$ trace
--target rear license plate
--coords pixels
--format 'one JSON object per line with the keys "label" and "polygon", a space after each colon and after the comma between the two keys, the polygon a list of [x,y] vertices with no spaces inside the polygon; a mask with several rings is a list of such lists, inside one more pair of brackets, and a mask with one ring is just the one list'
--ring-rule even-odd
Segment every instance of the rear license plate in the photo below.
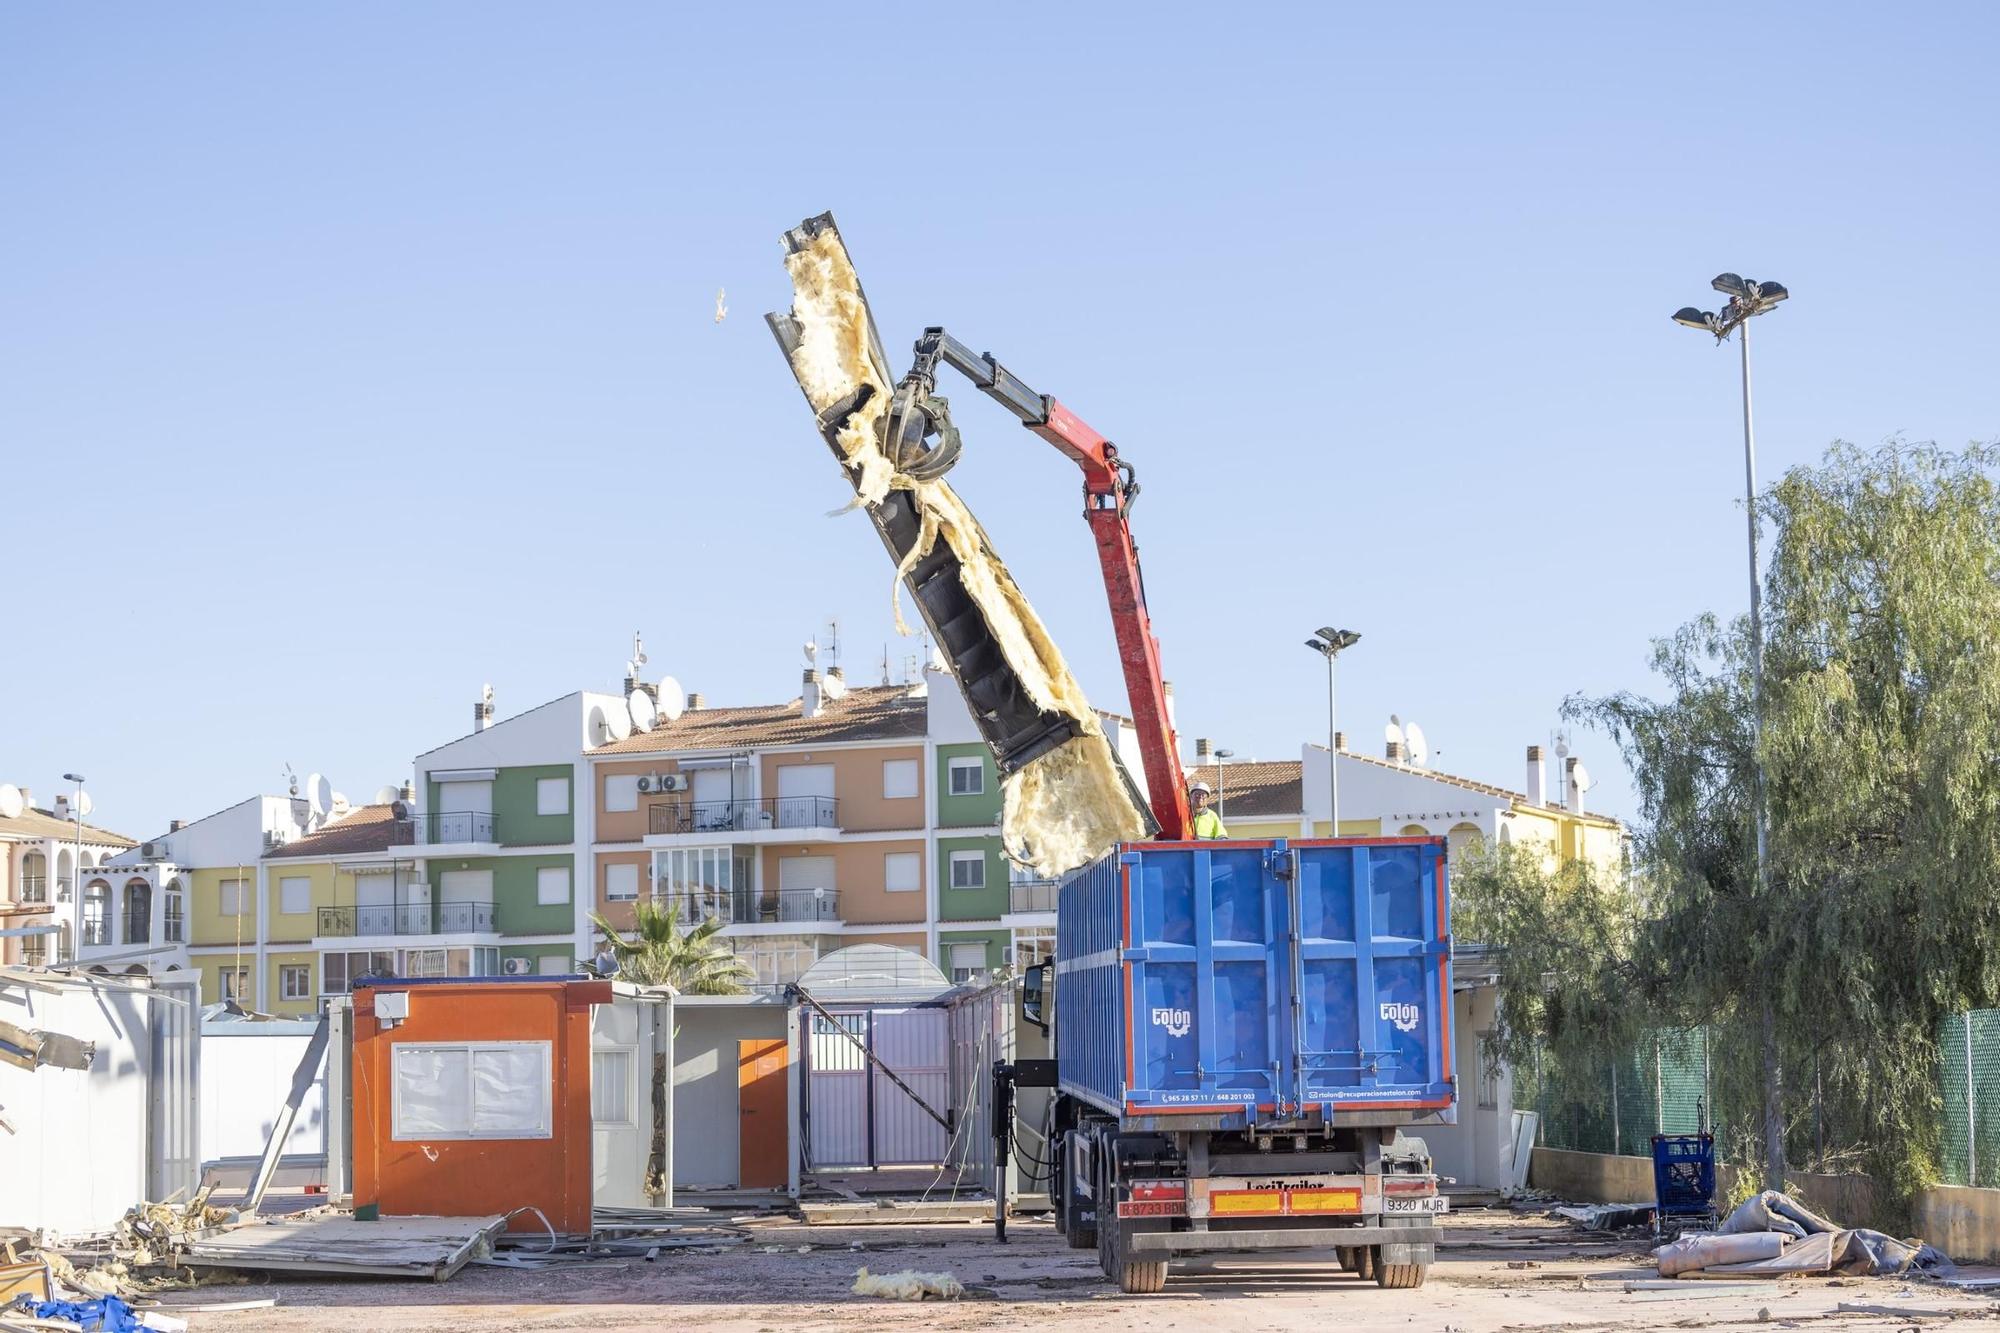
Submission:
{"label": "rear license plate", "polygon": [[1443,1195],[1422,1197],[1384,1197],[1382,1210],[1385,1215],[1404,1214],[1443,1214],[1448,1212],[1448,1199]]}

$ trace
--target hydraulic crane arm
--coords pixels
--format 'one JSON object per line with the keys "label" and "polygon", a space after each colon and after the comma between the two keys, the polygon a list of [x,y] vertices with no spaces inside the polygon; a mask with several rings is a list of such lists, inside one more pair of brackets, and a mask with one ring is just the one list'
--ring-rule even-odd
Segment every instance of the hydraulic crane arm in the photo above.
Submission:
{"label": "hydraulic crane arm", "polygon": [[[928,456],[939,475],[955,461],[959,443],[946,400],[934,396],[936,364],[952,365],[1031,430],[1074,461],[1083,473],[1084,512],[1096,545],[1154,815],[1162,838],[1176,840],[1189,836],[1191,823],[1157,640],[1152,629],[1137,546],[1131,532],[1130,513],[1139,488],[1133,467],[1120,457],[1117,447],[1051,396],[1038,393],[989,355],[979,354],[935,326],[916,342],[916,362],[897,390],[886,424],[890,442],[907,456]],[[934,435],[938,443],[925,451],[926,441]]]}

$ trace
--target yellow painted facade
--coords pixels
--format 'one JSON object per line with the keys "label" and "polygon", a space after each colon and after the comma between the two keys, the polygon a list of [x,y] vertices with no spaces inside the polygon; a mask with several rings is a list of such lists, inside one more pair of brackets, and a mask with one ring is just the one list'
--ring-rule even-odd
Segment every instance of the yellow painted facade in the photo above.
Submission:
{"label": "yellow painted facade", "polygon": [[[321,971],[318,953],[307,950],[278,952],[268,955],[268,971],[265,980],[265,1001],[262,1007],[265,1012],[286,1016],[311,1017],[316,1014],[321,977]],[[283,977],[286,967],[301,967],[305,968],[306,994],[303,998],[284,999]]]}
{"label": "yellow painted facade", "polygon": [[[317,909],[338,903],[339,879],[346,879],[347,902],[353,902],[353,875],[340,875],[332,862],[294,861],[278,859],[265,862],[265,897],[269,923],[268,939],[274,944],[303,943],[310,941],[316,933]],[[309,881],[307,910],[288,913],[283,910],[286,879]]]}
{"label": "yellow painted facade", "polygon": [[[258,877],[258,865],[254,863],[242,867],[208,868],[187,871],[184,876],[191,884],[188,897],[188,943],[193,946],[235,944],[239,939],[247,946],[253,946],[257,936],[255,889]],[[239,880],[247,886],[241,898],[242,914],[233,916],[222,914],[222,885]],[[204,999],[213,998],[205,988]]]}
{"label": "yellow painted facade", "polygon": [[[188,966],[201,974],[201,995],[204,1006],[224,1000],[223,972],[239,967],[246,977],[254,977],[255,955],[254,945],[247,944],[240,955],[230,952],[191,955]],[[245,1007],[251,1007],[255,999],[247,982],[243,991]]]}

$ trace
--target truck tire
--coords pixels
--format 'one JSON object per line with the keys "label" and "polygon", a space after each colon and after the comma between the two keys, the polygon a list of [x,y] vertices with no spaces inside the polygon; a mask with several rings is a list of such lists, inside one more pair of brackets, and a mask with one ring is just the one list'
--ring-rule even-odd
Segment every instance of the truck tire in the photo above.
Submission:
{"label": "truck tire", "polygon": [[1359,1246],[1345,1249],[1341,1253],[1342,1266],[1364,1282],[1376,1278],[1378,1267],[1378,1252],[1374,1246]]}
{"label": "truck tire", "polygon": [[1167,1259],[1137,1260],[1130,1255],[1129,1241],[1137,1225],[1116,1215],[1115,1156],[1108,1150],[1101,1154],[1102,1164],[1098,1180],[1100,1265],[1106,1276],[1117,1283],[1121,1292],[1128,1294],[1156,1294],[1163,1290],[1168,1268]]}
{"label": "truck tire", "polygon": [[1377,1260],[1374,1267],[1374,1277],[1378,1287],[1386,1289],[1414,1289],[1423,1286],[1429,1265],[1417,1264],[1382,1264]]}

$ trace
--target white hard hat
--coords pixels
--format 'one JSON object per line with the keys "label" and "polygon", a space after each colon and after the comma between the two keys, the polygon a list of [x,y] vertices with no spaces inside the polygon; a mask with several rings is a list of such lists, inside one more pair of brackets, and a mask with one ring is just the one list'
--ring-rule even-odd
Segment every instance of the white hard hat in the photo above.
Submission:
{"label": "white hard hat", "polygon": [[1198,792],[1209,795],[1213,795],[1213,790],[1205,781],[1197,780],[1188,787],[1189,795]]}

